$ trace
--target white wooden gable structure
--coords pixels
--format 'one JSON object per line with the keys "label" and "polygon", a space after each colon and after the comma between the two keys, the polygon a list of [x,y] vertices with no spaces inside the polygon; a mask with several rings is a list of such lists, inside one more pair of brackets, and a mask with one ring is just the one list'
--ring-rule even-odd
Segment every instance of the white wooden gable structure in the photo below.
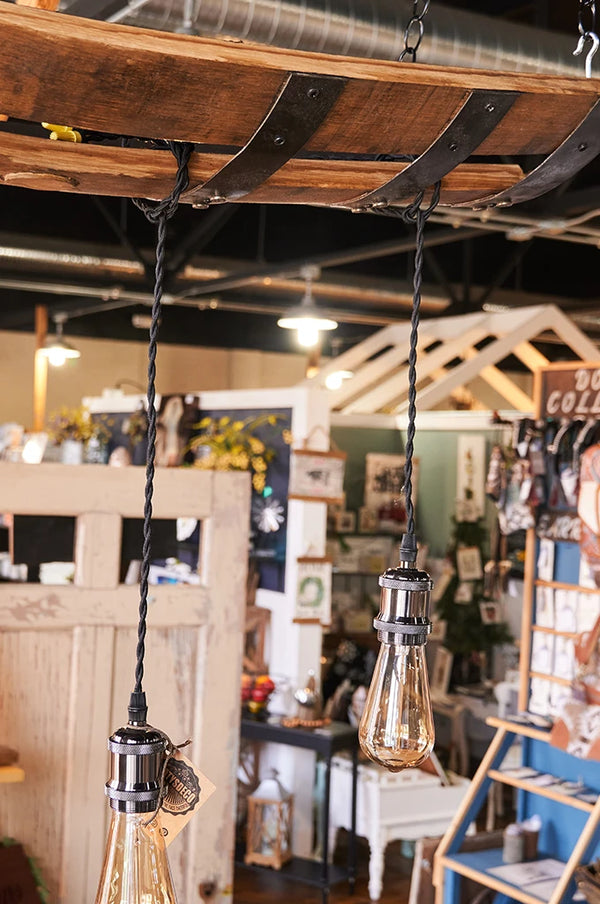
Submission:
{"label": "white wooden gable structure", "polygon": [[[533,399],[509,376],[496,366],[512,353],[532,371],[548,364],[548,360],[532,345],[532,341],[550,333],[583,360],[595,360],[598,356],[598,347],[555,305],[522,308],[500,313],[478,312],[460,316],[435,318],[422,321],[419,330],[418,361],[418,404],[420,412],[437,408],[457,390],[480,376],[507,402],[507,407],[526,412],[534,411]],[[329,362],[315,377],[307,378],[303,384],[324,387],[328,376],[340,370],[350,371],[354,375],[328,394],[330,409],[345,415],[405,414],[408,407],[408,362],[410,322],[402,322],[387,326]]]}

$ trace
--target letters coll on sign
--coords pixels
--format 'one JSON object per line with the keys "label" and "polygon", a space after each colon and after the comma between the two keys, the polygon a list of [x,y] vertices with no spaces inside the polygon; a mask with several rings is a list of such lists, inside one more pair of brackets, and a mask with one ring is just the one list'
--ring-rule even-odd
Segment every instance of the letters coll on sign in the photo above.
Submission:
{"label": "letters coll on sign", "polygon": [[569,364],[554,366],[543,372],[541,391],[541,416],[557,418],[564,417],[577,418],[600,417],[600,362],[590,365],[581,366],[581,363],[574,362]]}

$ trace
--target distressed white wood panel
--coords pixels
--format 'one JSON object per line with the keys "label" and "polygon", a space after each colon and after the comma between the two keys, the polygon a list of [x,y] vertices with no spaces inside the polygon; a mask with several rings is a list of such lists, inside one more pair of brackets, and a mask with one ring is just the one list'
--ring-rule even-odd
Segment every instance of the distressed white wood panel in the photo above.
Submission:
{"label": "distressed white wood panel", "polygon": [[[18,839],[37,860],[48,885],[52,901],[58,901],[59,868],[62,858],[64,820],[63,815],[68,755],[67,746],[70,707],[69,694],[71,673],[72,631],[59,630],[41,635],[33,629],[6,633],[0,632],[0,726],[3,742],[19,751],[20,763],[26,772],[26,782],[3,788],[0,798],[0,825],[2,834]],[[84,826],[80,828],[82,835],[88,830]]]}
{"label": "distressed white wood panel", "polygon": [[[93,899],[104,848],[109,810],[103,792],[108,773],[107,736],[127,719],[126,707],[133,684],[139,591],[137,587],[98,588],[0,584],[0,729],[4,741],[19,750],[28,777],[25,783],[0,796],[0,831],[17,836],[38,859],[50,888],[52,904],[70,904]],[[211,902],[230,901],[232,884],[235,788],[239,726],[239,686],[244,619],[249,509],[249,475],[180,471],[189,496],[183,508],[183,494],[179,486],[175,510],[169,501],[159,509],[160,517],[207,512],[206,501],[196,495],[204,491],[212,506],[202,525],[201,567],[203,587],[166,586],[150,587],[145,686],[149,699],[151,721],[179,743],[188,733],[192,738],[191,757],[217,785],[217,791],[170,850],[180,904],[201,901],[201,889],[212,886]],[[26,476],[37,471],[33,465],[9,467],[23,493],[4,494],[8,466],[0,465],[0,510],[9,496],[13,510],[39,514],[54,513],[57,500],[52,492],[46,508],[41,496],[35,509],[24,508],[30,489]],[[92,535],[82,549],[84,560],[79,579],[102,584],[102,562],[87,554]],[[99,481],[115,472],[107,468],[58,466],[63,479],[83,472]],[[114,569],[119,545],[112,539],[101,547],[108,570]],[[91,532],[108,521],[81,513]],[[118,500],[121,513],[127,514],[126,494]],[[74,513],[73,499],[60,512]],[[88,494],[91,506],[101,494]],[[140,514],[144,494],[140,495],[136,516]],[[135,475],[136,468],[121,473]]]}
{"label": "distressed white wood panel", "polygon": [[[65,586],[52,587],[44,585],[15,583],[11,584],[0,584],[0,628],[15,628],[30,625],[42,630],[52,630],[62,626],[74,627],[81,624],[102,625],[109,623],[117,627],[136,626],[139,587],[120,585],[113,591]],[[207,588],[203,586],[157,585],[150,587],[148,600],[151,623],[157,626],[165,626],[178,623],[193,625],[205,620],[210,601]]]}
{"label": "distressed white wood panel", "polygon": [[[80,627],[73,628],[67,737],[65,742],[67,765],[64,792],[64,831],[61,862],[59,899],[66,902],[77,901],[92,902],[95,898],[108,825],[108,810],[102,782],[108,775],[108,754],[106,742],[113,725],[111,708],[115,631],[113,627]],[[79,858],[73,862],[74,850]]]}
{"label": "distressed white wood panel", "polygon": [[[141,467],[112,468],[101,465],[70,466],[59,464],[24,465],[20,463],[2,463],[0,491],[0,511],[18,514],[47,514],[73,516],[89,512],[101,512],[116,513],[124,517],[139,518],[143,516],[145,469]],[[153,504],[154,518],[175,518],[185,516],[203,518],[211,515],[212,499],[212,473],[193,469],[157,468]]]}
{"label": "distressed white wood panel", "polygon": [[115,589],[119,582],[122,529],[122,517],[114,513],[100,513],[92,512],[78,516],[76,521],[75,542],[75,569],[74,582],[76,586],[103,589]]}

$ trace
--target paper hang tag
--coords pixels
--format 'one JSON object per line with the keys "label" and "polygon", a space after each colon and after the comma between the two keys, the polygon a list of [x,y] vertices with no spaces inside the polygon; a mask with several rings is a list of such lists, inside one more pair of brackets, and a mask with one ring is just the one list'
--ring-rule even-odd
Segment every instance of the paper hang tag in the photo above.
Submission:
{"label": "paper hang tag", "polygon": [[168,763],[165,775],[166,792],[159,813],[166,846],[168,846],[187,824],[192,817],[204,804],[216,789],[213,783],[200,772],[196,768],[178,749]]}

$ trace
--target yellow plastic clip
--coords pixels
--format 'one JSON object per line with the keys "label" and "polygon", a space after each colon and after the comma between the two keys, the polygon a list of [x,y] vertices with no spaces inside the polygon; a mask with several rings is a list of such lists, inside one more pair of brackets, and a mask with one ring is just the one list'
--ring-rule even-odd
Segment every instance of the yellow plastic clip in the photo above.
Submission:
{"label": "yellow plastic clip", "polygon": [[53,140],[68,141],[76,143],[80,143],[82,140],[81,134],[70,126],[59,125],[42,122],[41,125],[46,129],[50,131],[50,139]]}

